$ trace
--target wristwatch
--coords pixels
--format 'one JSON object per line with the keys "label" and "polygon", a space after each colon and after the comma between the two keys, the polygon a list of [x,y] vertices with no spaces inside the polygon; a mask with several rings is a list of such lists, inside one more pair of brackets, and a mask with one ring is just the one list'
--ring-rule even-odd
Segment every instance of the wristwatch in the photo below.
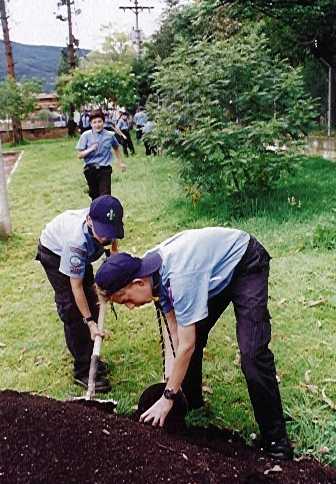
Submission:
{"label": "wristwatch", "polygon": [[163,395],[166,399],[175,401],[178,396],[179,392],[179,391],[175,393],[173,389],[166,388],[163,393]]}
{"label": "wristwatch", "polygon": [[91,322],[94,321],[94,318],[91,316],[87,317],[88,318],[84,317],[83,318],[83,323],[87,325]]}

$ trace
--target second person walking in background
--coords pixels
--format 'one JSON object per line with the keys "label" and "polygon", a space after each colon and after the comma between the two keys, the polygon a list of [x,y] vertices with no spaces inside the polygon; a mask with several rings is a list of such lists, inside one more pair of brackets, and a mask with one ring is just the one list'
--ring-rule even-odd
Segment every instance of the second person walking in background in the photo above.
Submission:
{"label": "second person walking in background", "polygon": [[122,112],[121,110],[121,115],[118,120],[117,125],[117,126],[125,137],[123,141],[123,147],[124,153],[128,158],[128,149],[130,150],[132,155],[135,155],[134,145],[133,144],[130,133],[130,129],[129,114],[124,109]]}

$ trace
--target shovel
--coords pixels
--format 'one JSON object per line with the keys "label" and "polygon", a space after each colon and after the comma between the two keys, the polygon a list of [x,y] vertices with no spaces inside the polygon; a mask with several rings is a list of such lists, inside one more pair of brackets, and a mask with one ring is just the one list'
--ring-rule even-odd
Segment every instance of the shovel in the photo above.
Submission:
{"label": "shovel", "polygon": [[[102,337],[98,335],[95,338],[91,359],[89,372],[88,387],[85,397],[77,397],[73,400],[86,406],[94,407],[109,413],[113,412],[117,405],[116,401],[112,399],[108,400],[100,399],[94,399],[95,395],[95,385],[97,369],[97,366],[100,354],[102,342]],[[99,305],[98,328],[99,332],[103,332],[105,318],[107,310],[107,303],[99,294]]]}

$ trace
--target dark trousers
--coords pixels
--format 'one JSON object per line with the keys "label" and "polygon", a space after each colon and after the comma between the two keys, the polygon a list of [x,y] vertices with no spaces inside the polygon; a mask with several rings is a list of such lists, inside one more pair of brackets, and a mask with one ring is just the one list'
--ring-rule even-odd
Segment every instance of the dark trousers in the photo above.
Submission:
{"label": "dark trousers", "polygon": [[134,147],[131,137],[130,132],[128,129],[121,129],[122,133],[126,136],[126,139],[122,139],[123,153],[124,151],[125,156],[128,156],[128,148],[134,156],[135,152]]}
{"label": "dark trousers", "polygon": [[136,125],[136,139],[138,143],[141,139],[143,135],[143,126],[140,125]]}
{"label": "dark trousers", "polygon": [[93,200],[102,195],[111,195],[111,178],[112,170],[111,166],[101,167],[89,166],[84,168],[84,175],[86,179],[88,185],[89,191],[89,195],[91,198]]}
{"label": "dark trousers", "polygon": [[[74,359],[74,375],[78,377],[88,375],[93,345],[88,327],[83,323],[83,319],[74,299],[70,283],[70,278],[59,271],[60,257],[55,254],[40,244],[39,245],[36,259],[40,261],[54,290],[55,296],[55,300],[58,314],[64,325],[64,333],[67,346]],[[84,291],[87,299],[92,316],[97,322],[99,313],[98,300],[93,285],[94,281],[93,270],[91,264],[87,266],[83,282]]]}
{"label": "dark trousers", "polygon": [[148,156],[152,155],[156,155],[157,154],[157,150],[156,146],[152,145],[150,141],[148,139],[144,139],[144,143],[146,155]]}
{"label": "dark trousers", "polygon": [[286,434],[282,405],[277,380],[273,353],[268,347],[271,337],[270,315],[267,308],[268,296],[269,254],[255,238],[251,237],[247,250],[242,259],[236,268],[231,283],[219,294],[208,301],[208,317],[196,324],[196,346],[185,378],[182,387],[191,405],[197,407],[202,401],[202,368],[203,350],[207,343],[209,332],[231,301],[234,308],[236,320],[236,332],[241,358],[241,367],[245,377],[255,417],[260,429],[261,434],[266,438],[280,438]]}

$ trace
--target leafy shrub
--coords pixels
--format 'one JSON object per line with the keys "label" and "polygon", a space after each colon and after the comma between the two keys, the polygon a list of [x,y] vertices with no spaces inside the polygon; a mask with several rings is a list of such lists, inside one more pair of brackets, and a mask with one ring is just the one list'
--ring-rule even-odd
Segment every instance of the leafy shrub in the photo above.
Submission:
{"label": "leafy shrub", "polygon": [[185,184],[201,191],[225,193],[254,193],[268,189],[284,176],[293,171],[298,161],[297,145],[311,125],[315,114],[313,101],[305,95],[301,70],[292,68],[286,61],[273,56],[267,44],[266,36],[260,34],[258,26],[241,32],[227,40],[213,41],[202,40],[191,46],[183,43],[173,51],[172,55],[161,63],[155,76],[155,87],[158,99],[148,107],[156,121],[155,137],[167,151],[180,159],[180,174]]}
{"label": "leafy shrub", "polygon": [[73,105],[78,108],[87,104],[102,104],[110,100],[119,102],[119,104],[127,106],[132,105],[136,102],[136,97],[134,76],[130,71],[130,67],[122,65],[118,63],[108,65],[95,67],[88,69],[83,69],[77,68],[72,73],[60,77],[57,86],[57,91],[60,96],[61,104],[65,110],[69,110],[71,105]]}
{"label": "leafy shrub", "polygon": [[36,108],[36,94],[41,91],[41,86],[39,82],[33,80],[18,82],[12,79],[7,79],[7,80],[0,82],[0,117],[2,118],[11,117],[9,118],[15,117],[21,120],[26,119],[30,113],[32,113]]}
{"label": "leafy shrub", "polygon": [[313,248],[322,248],[330,250],[336,249],[336,222],[332,223],[320,224],[316,226],[313,235]]}

